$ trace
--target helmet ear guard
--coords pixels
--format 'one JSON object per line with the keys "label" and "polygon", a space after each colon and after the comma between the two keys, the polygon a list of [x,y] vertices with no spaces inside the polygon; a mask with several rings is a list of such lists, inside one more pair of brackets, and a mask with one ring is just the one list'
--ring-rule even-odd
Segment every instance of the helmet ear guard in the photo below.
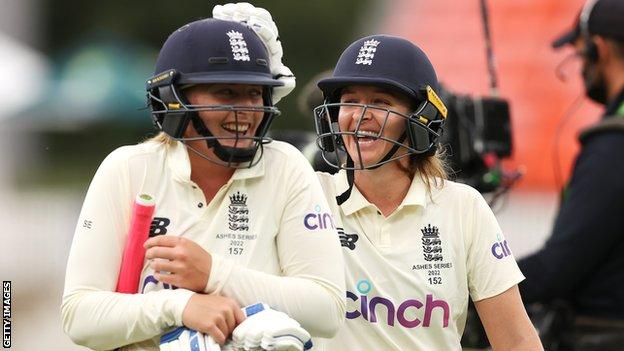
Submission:
{"label": "helmet ear guard", "polygon": [[338,124],[337,118],[339,110],[339,106],[331,105],[327,99],[324,104],[314,109],[315,120],[318,138],[318,145],[321,150],[325,152],[335,152],[336,148],[335,145],[342,145],[342,139],[340,135],[335,135],[333,131],[334,131],[332,124]]}
{"label": "helmet ear guard", "polygon": [[430,85],[426,85],[419,88],[417,95],[422,102],[406,121],[406,130],[411,147],[416,150],[416,153],[425,154],[428,156],[435,154],[436,150],[436,143],[442,131],[442,127],[449,111]]}
{"label": "helmet ear guard", "polygon": [[[149,103],[152,107],[152,119],[157,128],[174,138],[181,138],[186,130],[193,113],[184,108],[188,104],[182,95],[177,92],[175,86],[179,73],[175,70],[168,71],[148,79],[146,85],[147,95]],[[158,105],[161,109],[153,108]]]}

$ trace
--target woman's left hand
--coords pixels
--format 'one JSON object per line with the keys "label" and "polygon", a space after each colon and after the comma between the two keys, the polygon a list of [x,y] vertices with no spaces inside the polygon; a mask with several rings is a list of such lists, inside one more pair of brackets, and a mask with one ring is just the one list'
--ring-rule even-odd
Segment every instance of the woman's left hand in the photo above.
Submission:
{"label": "woman's left hand", "polygon": [[149,266],[155,271],[154,276],[158,281],[197,292],[203,292],[207,284],[210,274],[212,259],[211,255],[195,242],[191,240],[176,236],[160,235],[151,238],[146,241],[144,245],[146,252],[145,257],[150,260]]}

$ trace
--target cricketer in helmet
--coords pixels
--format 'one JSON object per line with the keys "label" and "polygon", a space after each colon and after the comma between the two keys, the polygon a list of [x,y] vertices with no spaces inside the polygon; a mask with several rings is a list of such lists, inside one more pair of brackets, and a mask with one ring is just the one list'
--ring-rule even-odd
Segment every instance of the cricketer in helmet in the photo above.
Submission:
{"label": "cricketer in helmet", "polygon": [[[312,337],[332,337],[344,319],[344,277],[339,242],[321,186],[306,158],[293,145],[268,139],[265,133],[279,112],[272,104],[294,86],[294,77],[281,61],[282,52],[275,24],[267,10],[242,3],[221,5],[212,11],[215,18],[196,21],[181,27],[168,37],[158,57],[154,76],[147,81],[148,98],[154,123],[162,133],[142,143],[119,147],[108,155],[98,168],[85,198],[67,263],[67,276],[61,310],[64,330],[76,344],[99,350],[171,350],[196,348],[202,341],[215,347],[231,342],[236,329],[237,340],[248,340],[247,335],[270,335],[262,341],[301,350],[310,346]],[[147,218],[150,236],[143,243],[145,257],[129,268],[137,268],[140,275],[129,294],[118,292],[116,286],[124,252],[133,212],[134,200],[138,194],[149,194],[154,200],[154,218]],[[253,305],[261,301],[285,314],[258,314],[246,319],[240,306]]]}
{"label": "cricketer in helmet", "polygon": [[[413,175],[418,168],[422,173],[432,169],[434,175],[445,177],[443,165],[436,157],[436,143],[442,131],[447,109],[436,93],[439,88],[436,74],[431,63],[423,51],[405,39],[386,35],[377,35],[363,38],[351,44],[342,54],[331,77],[319,81],[318,85],[324,94],[325,102],[314,110],[319,146],[323,152],[325,160],[332,166],[340,169],[355,170],[375,169],[387,163],[398,161],[397,166],[402,167]],[[378,50],[378,45],[383,41],[383,50]],[[335,164],[336,159],[344,161]]]}
{"label": "cricketer in helmet", "polygon": [[214,19],[206,19],[187,24],[171,34],[164,44],[157,59],[154,76],[148,80],[146,86],[154,124],[164,133],[173,139],[182,141],[191,151],[213,162],[230,167],[250,167],[257,163],[261,156],[264,145],[272,140],[265,135],[274,119],[281,113],[273,104],[272,94],[273,88],[284,84],[271,75],[267,50],[260,39],[249,26],[239,23]]}
{"label": "cricketer in helmet", "polygon": [[336,174],[318,173],[327,198],[332,200],[346,268],[347,306],[346,322],[335,337],[322,341],[321,346],[328,350],[458,350],[465,323],[469,296],[473,300],[494,349],[541,350],[539,339],[524,310],[517,286],[523,278],[493,213],[481,195],[471,187],[448,180],[443,162],[436,153],[438,140],[448,111],[437,96],[438,82],[432,64],[422,50],[407,40],[389,35],[374,35],[357,40],[343,52],[330,78],[320,80],[318,84],[324,95],[325,103],[315,109],[318,143],[325,154],[335,154],[333,166],[341,170]]}

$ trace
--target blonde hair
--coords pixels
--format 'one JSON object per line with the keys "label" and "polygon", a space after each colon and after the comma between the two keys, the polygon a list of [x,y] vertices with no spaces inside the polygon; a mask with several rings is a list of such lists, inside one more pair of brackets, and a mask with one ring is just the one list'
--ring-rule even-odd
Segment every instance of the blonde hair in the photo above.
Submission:
{"label": "blonde hair", "polygon": [[419,176],[425,184],[428,190],[431,191],[432,187],[439,188],[443,187],[444,181],[449,179],[450,167],[445,158],[445,152],[441,146],[437,145],[435,153],[431,155],[423,154],[413,154],[409,156],[409,163],[407,167],[403,166],[399,164],[401,169],[412,177]]}
{"label": "blonde hair", "polygon": [[161,131],[161,132],[154,136],[144,141],[145,142],[154,142],[163,144],[166,146],[171,146],[175,145],[176,141],[166,133]]}

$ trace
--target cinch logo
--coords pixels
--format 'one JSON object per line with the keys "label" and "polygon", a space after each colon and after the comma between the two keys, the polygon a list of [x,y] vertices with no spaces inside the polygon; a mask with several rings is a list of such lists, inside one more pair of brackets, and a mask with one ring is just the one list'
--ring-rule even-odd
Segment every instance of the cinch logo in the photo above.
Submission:
{"label": "cinch logo", "polygon": [[316,204],[315,209],[316,213],[312,213],[306,214],[303,221],[306,228],[310,230],[325,229],[330,228],[335,229],[332,215],[329,213],[321,213],[321,206]]}
{"label": "cinch logo", "polygon": [[[382,304],[385,308],[387,313],[386,325],[395,326],[395,316],[400,325],[406,328],[414,328],[420,325],[423,327],[430,327],[434,310],[437,308],[438,314],[442,312],[442,328],[448,327],[450,312],[450,306],[445,300],[435,300],[432,294],[427,294],[425,303],[415,299],[409,299],[404,301],[399,304],[398,308],[395,307],[395,303],[389,299],[383,297],[375,296],[370,298],[366,295],[373,289],[371,283],[367,280],[359,280],[356,287],[361,296],[359,296],[347,290],[346,296],[354,302],[360,300],[360,310],[351,311],[347,311],[346,316],[347,319],[353,319],[361,317],[372,323],[377,323],[377,307]],[[417,317],[409,320],[406,311],[411,308],[418,310],[424,307],[424,312],[422,320]],[[408,314],[414,316],[414,312]]]}
{"label": "cinch logo", "polygon": [[499,234],[497,234],[497,237],[498,241],[491,246],[491,251],[495,258],[500,259],[502,259],[510,255],[511,255],[511,251],[508,246],[508,242],[505,240],[501,242],[501,238]]}

